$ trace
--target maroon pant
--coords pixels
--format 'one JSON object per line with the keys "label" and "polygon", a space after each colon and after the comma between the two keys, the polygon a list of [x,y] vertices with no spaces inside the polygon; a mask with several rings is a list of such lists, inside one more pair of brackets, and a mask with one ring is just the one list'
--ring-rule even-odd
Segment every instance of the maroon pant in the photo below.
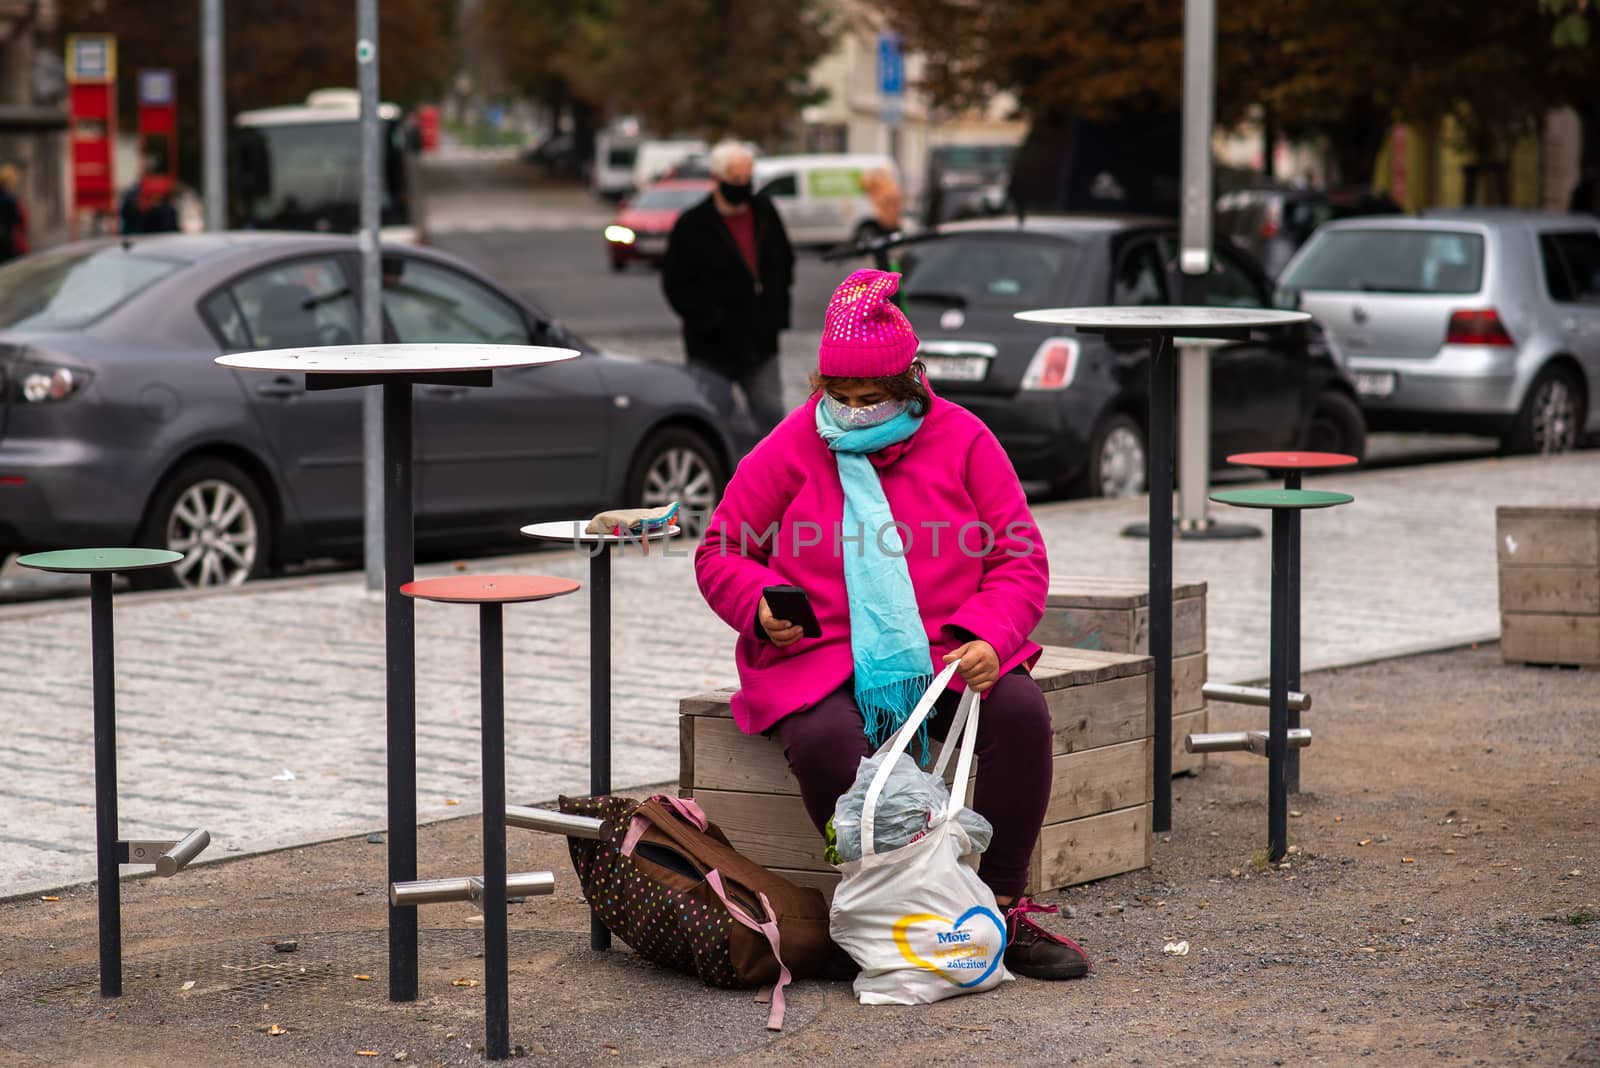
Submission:
{"label": "maroon pant", "polygon": [[[1020,668],[1000,678],[981,701],[976,753],[978,763],[973,808],[990,821],[995,829],[990,846],[981,857],[979,875],[998,896],[1019,896],[1026,887],[1032,856],[1048,803],[1052,778],[1052,732],[1048,708],[1038,685]],[[781,742],[810,817],[820,832],[834,813],[836,801],[854,782],[860,761],[873,751],[864,733],[863,720],[848,683],[812,707],[784,718],[772,730]],[[930,728],[934,737],[944,737],[958,705],[958,693],[949,690],[939,698]]]}

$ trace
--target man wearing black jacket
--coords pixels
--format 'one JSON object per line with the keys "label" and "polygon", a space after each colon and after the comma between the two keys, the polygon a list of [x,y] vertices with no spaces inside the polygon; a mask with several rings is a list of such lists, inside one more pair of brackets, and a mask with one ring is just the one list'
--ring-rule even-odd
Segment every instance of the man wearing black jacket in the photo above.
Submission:
{"label": "man wearing black jacket", "polygon": [[790,325],[790,292],[795,258],[780,218],[767,198],[752,196],[753,156],[737,142],[722,142],[711,152],[710,169],[717,186],[707,199],[681,214],[670,235],[662,267],[662,284],[667,299],[681,319],[688,367],[701,381],[716,409],[731,421],[734,410],[732,385],[740,385],[757,431],[765,436],[785,415],[781,394],[778,334]]}

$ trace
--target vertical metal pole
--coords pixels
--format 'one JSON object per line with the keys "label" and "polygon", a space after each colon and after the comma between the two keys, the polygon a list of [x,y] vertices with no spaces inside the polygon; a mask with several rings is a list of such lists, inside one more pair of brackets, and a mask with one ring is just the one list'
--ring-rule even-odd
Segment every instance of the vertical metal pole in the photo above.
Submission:
{"label": "vertical metal pole", "polygon": [[[388,791],[389,883],[408,882],[417,879],[414,603],[398,589],[413,578],[412,449],[413,428],[412,383],[404,379],[383,384],[383,451],[386,479],[384,499],[387,698],[387,785]],[[390,1001],[413,1001],[417,995],[417,917],[416,906],[390,906]]]}
{"label": "vertical metal pole", "polygon": [[[590,789],[593,796],[608,794],[611,788],[611,542],[604,542],[590,561],[590,594],[591,634],[590,652],[591,724]],[[590,945],[593,950],[607,950],[611,944],[610,932],[592,912]]]}
{"label": "vertical metal pole", "polygon": [[[1206,304],[1205,279],[1211,268],[1212,164],[1211,138],[1213,123],[1215,28],[1215,0],[1184,0],[1182,142],[1181,269],[1183,273],[1182,303],[1193,306]],[[1184,531],[1204,531],[1209,524],[1207,492],[1209,477],[1209,356],[1204,350],[1186,345],[1182,350],[1181,396],[1182,400],[1181,436],[1180,523]]]}
{"label": "vertical metal pole", "polygon": [[[1301,689],[1300,670],[1301,647],[1300,642],[1301,614],[1300,572],[1301,511],[1295,508],[1291,513],[1287,573],[1288,584],[1287,689],[1298,693]],[[1286,788],[1289,793],[1300,793],[1300,750],[1296,747],[1287,751],[1285,774]],[[1285,487],[1297,491],[1302,488],[1302,472],[1290,469],[1286,474]],[[1287,729],[1301,728],[1301,712],[1297,709],[1290,709],[1287,714]]]}
{"label": "vertical metal pole", "polygon": [[226,142],[224,89],[223,85],[224,41],[222,0],[202,0],[202,123],[203,189],[206,230],[214,232],[226,229],[225,146]]}
{"label": "vertical metal pole", "polygon": [[[1180,532],[1203,531],[1208,524],[1209,440],[1210,355],[1207,347],[1181,344],[1178,348],[1179,378],[1178,392],[1180,444],[1178,450],[1178,521]],[[1200,281],[1204,276],[1184,275],[1185,289],[1199,289],[1198,300],[1186,291],[1183,298],[1186,304],[1205,304],[1203,284],[1191,286],[1191,281]]]}
{"label": "vertical metal pole", "polygon": [[1268,772],[1268,854],[1270,863],[1278,863],[1287,853],[1287,797],[1285,771],[1288,721],[1287,696],[1289,593],[1288,570],[1292,523],[1292,510],[1279,508],[1272,511],[1272,533]]}
{"label": "vertical metal pole", "polygon": [[[361,196],[360,219],[362,338],[364,345],[383,343],[383,320],[381,300],[381,254],[380,241],[382,190],[381,180],[382,142],[379,89],[377,0],[358,0],[357,53],[360,113]],[[384,588],[385,533],[379,517],[384,516],[384,471],[381,386],[364,389],[362,414],[363,426],[364,559],[367,591],[374,592]]]}
{"label": "vertical metal pole", "polygon": [[1154,766],[1152,831],[1165,832],[1171,828],[1172,692],[1172,506],[1173,484],[1172,459],[1174,372],[1173,348],[1168,337],[1159,333],[1153,337],[1150,365],[1149,606],[1149,652],[1154,661]]}
{"label": "vertical metal pole", "polygon": [[486,1005],[485,1059],[501,1060],[511,1056],[508,993],[508,927],[506,897],[507,856],[506,837],[503,642],[503,606],[498,603],[480,604],[481,767],[482,785],[483,888],[484,944]]}
{"label": "vertical metal pole", "polygon": [[100,990],[103,997],[116,997],[122,995],[120,900],[119,882],[114,647],[112,608],[112,574],[108,572],[91,573],[91,624],[95,763],[97,879]]}

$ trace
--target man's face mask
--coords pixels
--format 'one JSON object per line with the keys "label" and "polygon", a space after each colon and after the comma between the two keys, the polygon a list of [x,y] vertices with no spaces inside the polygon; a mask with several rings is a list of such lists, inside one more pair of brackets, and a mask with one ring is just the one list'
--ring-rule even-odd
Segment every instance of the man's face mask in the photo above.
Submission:
{"label": "man's face mask", "polygon": [[723,181],[718,181],[718,188],[720,195],[729,203],[733,205],[741,205],[749,202],[752,196],[752,185],[748,181],[736,184]]}
{"label": "man's face mask", "polygon": [[856,429],[876,426],[888,421],[908,409],[909,400],[889,400],[870,405],[854,408],[826,393],[823,400],[829,414],[837,425],[851,429]]}

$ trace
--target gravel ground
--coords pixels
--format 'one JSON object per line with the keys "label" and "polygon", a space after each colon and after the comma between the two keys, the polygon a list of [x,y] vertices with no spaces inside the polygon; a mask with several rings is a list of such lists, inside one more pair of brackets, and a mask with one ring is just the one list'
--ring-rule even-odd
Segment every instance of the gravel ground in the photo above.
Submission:
{"label": "gravel ground", "polygon": [[[1285,869],[1265,868],[1264,761],[1233,754],[1175,785],[1175,834],[1158,836],[1152,868],[1055,895],[1065,913],[1056,923],[1091,950],[1097,969],[1087,980],[1058,984],[1018,981],[995,992],[915,1009],[858,1007],[845,983],[802,983],[791,993],[786,1031],[774,1036],[748,993],[715,991],[641,963],[625,950],[601,955],[587,949],[586,916],[560,840],[512,830],[513,867],[555,869],[558,894],[512,906],[512,1036],[527,1059],[556,1064],[1046,1063],[1181,1064],[1600,1064],[1600,691],[1594,672],[1507,666],[1490,646],[1310,675],[1316,745],[1305,753],[1305,793],[1293,799],[1292,854]],[[483,990],[451,981],[482,976],[473,913],[465,906],[425,907],[420,1001],[396,1006],[385,1001],[384,847],[357,838],[123,883],[126,996],[105,1002],[96,995],[93,887],[0,904],[0,1064],[478,1064]],[[425,827],[420,852],[428,875],[476,871],[475,820]],[[1213,707],[1214,730],[1255,725],[1251,709]],[[1187,956],[1163,955],[1171,940],[1188,941]]]}

